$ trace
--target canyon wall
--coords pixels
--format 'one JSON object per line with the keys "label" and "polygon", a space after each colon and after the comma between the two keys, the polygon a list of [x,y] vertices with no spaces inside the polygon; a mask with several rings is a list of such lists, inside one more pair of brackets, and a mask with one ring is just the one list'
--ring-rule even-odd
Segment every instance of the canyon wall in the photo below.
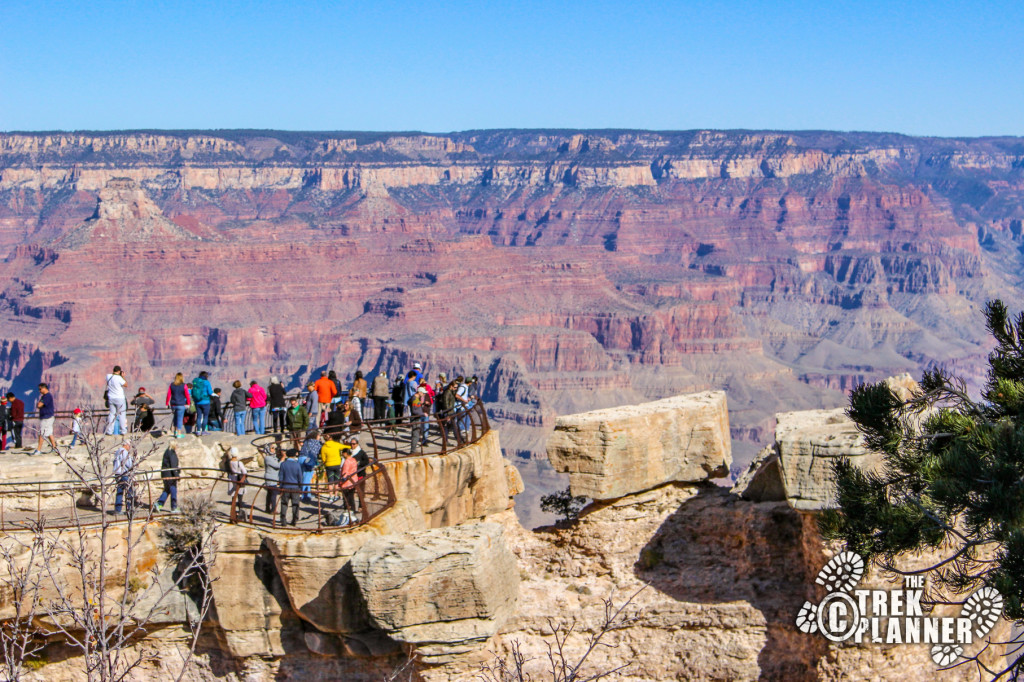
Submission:
{"label": "canyon wall", "polygon": [[[278,374],[292,388],[327,366],[349,379],[355,370],[396,374],[420,359],[430,372],[477,374],[509,455],[537,458],[558,414],[636,403],[691,391],[727,388],[736,465],[740,469],[770,437],[775,410],[835,407],[857,383],[941,363],[977,380],[988,348],[979,310],[990,296],[1018,299],[1024,234],[1024,142],[1009,138],[958,140],[861,133],[570,131],[509,130],[438,135],[251,131],[0,134],[0,249],[5,285],[0,294],[0,376],[24,396],[42,379],[51,383],[60,407],[100,402],[104,372],[121,363],[131,384],[162,389],[174,372],[210,371],[215,385]],[[544,489],[535,463],[527,466],[527,497]]]}

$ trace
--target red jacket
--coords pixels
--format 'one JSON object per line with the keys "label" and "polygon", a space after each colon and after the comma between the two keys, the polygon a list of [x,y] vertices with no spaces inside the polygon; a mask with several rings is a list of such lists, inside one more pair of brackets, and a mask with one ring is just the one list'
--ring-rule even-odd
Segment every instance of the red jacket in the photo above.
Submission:
{"label": "red jacket", "polygon": [[25,417],[25,407],[24,402],[17,398],[10,401],[9,406],[11,420],[15,422],[23,422]]}

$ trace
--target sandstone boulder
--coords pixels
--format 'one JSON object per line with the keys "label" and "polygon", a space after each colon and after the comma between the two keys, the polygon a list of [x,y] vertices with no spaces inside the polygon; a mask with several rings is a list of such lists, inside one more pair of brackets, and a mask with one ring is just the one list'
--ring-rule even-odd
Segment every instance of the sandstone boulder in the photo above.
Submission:
{"label": "sandstone boulder", "polygon": [[569,473],[572,493],[595,499],[610,499],[649,489],[668,482],[694,482],[726,475],[731,463],[731,443],[725,393],[720,390],[680,396],[639,405],[630,405],[559,417],[547,448],[549,459],[556,470]]}
{"label": "sandstone boulder", "polygon": [[865,449],[862,437],[851,420],[847,417],[843,407],[831,410],[815,410],[785,413],[777,415],[775,450],[778,454],[778,462],[787,501],[794,509],[810,511],[826,508],[834,505],[834,486],[831,480],[831,464],[839,457],[847,457],[866,470],[872,470],[881,465],[881,456]]}
{"label": "sandstone boulder", "polygon": [[506,545],[503,526],[492,523],[480,523],[374,538],[362,546],[351,558],[352,571],[368,610],[371,623],[399,641],[416,645],[418,654],[427,662],[441,663],[452,655],[480,648],[515,611],[518,598],[519,570],[515,558]]}

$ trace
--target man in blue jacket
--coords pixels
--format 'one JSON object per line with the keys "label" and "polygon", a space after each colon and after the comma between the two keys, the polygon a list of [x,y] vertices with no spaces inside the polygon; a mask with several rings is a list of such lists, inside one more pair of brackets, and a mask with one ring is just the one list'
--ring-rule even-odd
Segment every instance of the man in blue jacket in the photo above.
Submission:
{"label": "man in blue jacket", "polygon": [[31,455],[39,455],[44,447],[44,439],[48,440],[53,452],[57,452],[57,445],[53,435],[55,416],[55,408],[53,396],[50,392],[46,383],[40,383],[39,386],[40,397],[36,405],[38,412],[39,425],[38,444],[37,448]]}
{"label": "man in blue jacket", "polygon": [[299,512],[299,500],[301,492],[303,473],[302,468],[296,457],[290,455],[295,451],[285,450],[285,459],[281,462],[279,472],[279,485],[281,489],[280,500],[280,525],[285,525],[287,508],[291,504],[292,510],[290,525],[296,526]]}

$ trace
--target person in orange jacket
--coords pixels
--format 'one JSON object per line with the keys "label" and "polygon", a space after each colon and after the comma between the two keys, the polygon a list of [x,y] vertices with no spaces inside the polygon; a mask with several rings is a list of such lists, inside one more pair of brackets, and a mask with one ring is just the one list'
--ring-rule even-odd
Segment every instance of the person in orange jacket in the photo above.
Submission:
{"label": "person in orange jacket", "polygon": [[314,387],[317,393],[320,417],[320,424],[322,425],[329,411],[329,407],[332,400],[338,393],[338,390],[334,383],[328,377],[326,371],[322,371],[320,378],[314,383]]}

